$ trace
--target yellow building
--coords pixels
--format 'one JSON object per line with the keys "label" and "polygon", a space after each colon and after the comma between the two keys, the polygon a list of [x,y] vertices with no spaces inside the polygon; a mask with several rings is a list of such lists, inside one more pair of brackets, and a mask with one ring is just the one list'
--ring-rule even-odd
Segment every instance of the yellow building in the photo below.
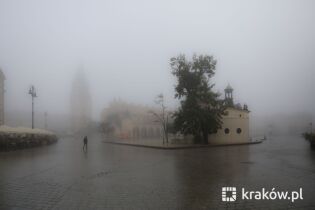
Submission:
{"label": "yellow building", "polygon": [[227,116],[226,114],[222,118],[222,129],[218,130],[217,133],[209,135],[208,142],[211,144],[233,144],[244,143],[249,142],[250,138],[249,137],[249,111],[242,109],[235,108],[231,107],[230,107],[226,109]]}
{"label": "yellow building", "polygon": [[247,105],[242,106],[239,104],[235,105],[233,101],[233,89],[229,84],[225,90],[225,102],[227,107],[226,111],[226,115],[222,115],[222,129],[218,130],[217,133],[209,135],[208,140],[209,144],[233,144],[246,143],[250,141],[249,134],[249,113]]}

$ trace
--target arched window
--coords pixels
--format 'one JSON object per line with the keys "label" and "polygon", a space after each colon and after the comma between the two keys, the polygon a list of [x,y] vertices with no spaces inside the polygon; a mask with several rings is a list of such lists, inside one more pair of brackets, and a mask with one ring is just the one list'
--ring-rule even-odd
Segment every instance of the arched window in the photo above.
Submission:
{"label": "arched window", "polygon": [[229,128],[225,128],[224,132],[226,133],[224,134],[229,134],[230,131]]}
{"label": "arched window", "polygon": [[237,128],[236,132],[239,134],[243,131],[242,130],[241,128]]}

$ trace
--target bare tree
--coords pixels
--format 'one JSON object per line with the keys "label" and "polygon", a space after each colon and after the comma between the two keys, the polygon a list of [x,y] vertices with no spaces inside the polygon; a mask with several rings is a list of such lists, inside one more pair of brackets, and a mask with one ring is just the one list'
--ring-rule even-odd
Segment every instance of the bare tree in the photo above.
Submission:
{"label": "bare tree", "polygon": [[154,111],[149,111],[149,113],[150,113],[157,119],[154,121],[160,123],[163,130],[163,144],[165,143],[165,139],[167,144],[168,144],[168,112],[166,111],[166,107],[164,101],[164,96],[161,92],[161,94],[157,95],[155,102],[157,104],[161,107],[161,113],[158,113]]}

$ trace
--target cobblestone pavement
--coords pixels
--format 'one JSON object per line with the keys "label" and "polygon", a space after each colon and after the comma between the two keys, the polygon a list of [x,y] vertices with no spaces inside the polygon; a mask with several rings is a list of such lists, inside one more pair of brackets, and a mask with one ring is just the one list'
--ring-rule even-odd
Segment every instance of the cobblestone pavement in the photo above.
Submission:
{"label": "cobblestone pavement", "polygon": [[[108,144],[102,143],[101,137],[92,137],[89,141],[88,153],[83,153],[82,148],[82,139],[62,138],[57,144],[45,147],[0,153],[0,209],[145,209],[291,209],[315,209],[315,151],[311,151],[307,142],[299,137],[274,137],[269,139],[261,144],[177,150],[164,150]],[[221,201],[221,189],[225,186],[232,186],[238,189],[244,188],[250,190],[273,189],[287,191],[297,190],[303,188],[303,200],[297,200],[293,203],[288,200],[242,200],[238,190],[237,201],[228,203]]]}

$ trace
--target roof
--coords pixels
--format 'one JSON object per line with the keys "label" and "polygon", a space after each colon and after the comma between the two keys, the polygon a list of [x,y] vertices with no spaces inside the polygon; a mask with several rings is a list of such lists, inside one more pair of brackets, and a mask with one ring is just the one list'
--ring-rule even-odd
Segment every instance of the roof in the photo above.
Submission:
{"label": "roof", "polygon": [[247,110],[241,109],[233,107],[227,107],[226,110],[230,109],[237,110],[237,111],[249,113],[251,111]]}
{"label": "roof", "polygon": [[229,83],[225,89],[226,90],[233,90],[233,89],[230,85]]}

